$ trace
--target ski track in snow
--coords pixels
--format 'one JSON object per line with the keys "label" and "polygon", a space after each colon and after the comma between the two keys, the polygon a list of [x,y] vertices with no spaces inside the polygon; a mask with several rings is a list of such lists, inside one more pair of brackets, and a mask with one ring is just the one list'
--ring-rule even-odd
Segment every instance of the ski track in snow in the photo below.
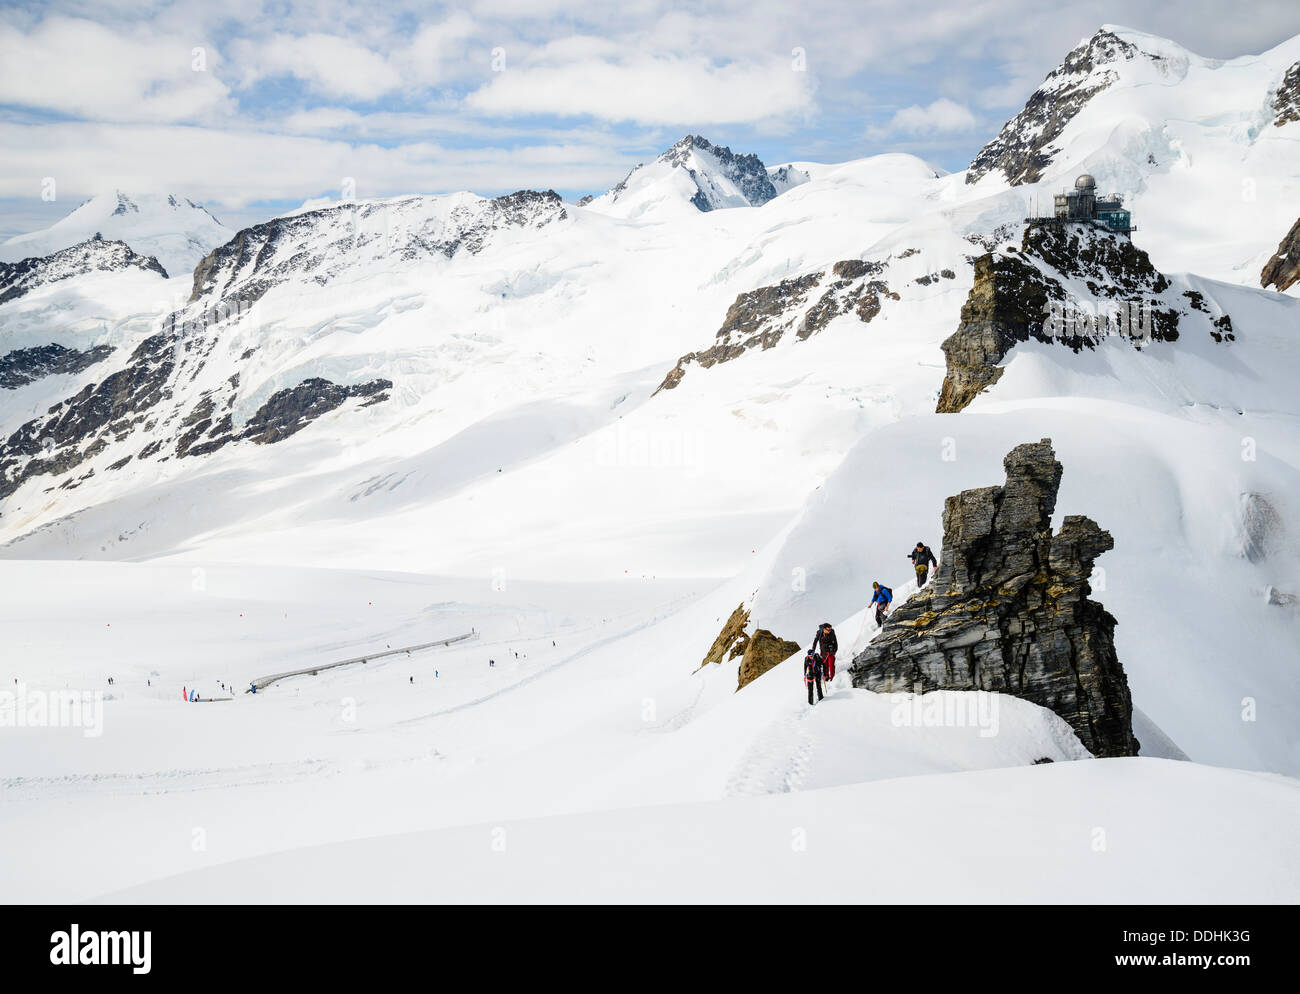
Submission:
{"label": "ski track in snow", "polygon": [[796,791],[801,788],[811,767],[814,743],[806,724],[815,712],[814,708],[825,705],[830,699],[829,694],[825,700],[811,707],[803,703],[763,729],[757,736],[726,782],[724,796],[755,796]]}

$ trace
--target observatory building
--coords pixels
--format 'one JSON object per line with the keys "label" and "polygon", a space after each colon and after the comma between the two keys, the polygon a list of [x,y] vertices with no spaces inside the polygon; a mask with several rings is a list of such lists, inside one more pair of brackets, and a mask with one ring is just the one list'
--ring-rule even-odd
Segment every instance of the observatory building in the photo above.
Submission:
{"label": "observatory building", "polygon": [[1076,179],[1073,189],[1054,196],[1054,218],[1064,221],[1095,222],[1119,233],[1128,234],[1135,229],[1131,222],[1131,212],[1123,208],[1121,199],[1117,194],[1105,199],[1099,199],[1096,193],[1096,182],[1093,176],[1084,173]]}

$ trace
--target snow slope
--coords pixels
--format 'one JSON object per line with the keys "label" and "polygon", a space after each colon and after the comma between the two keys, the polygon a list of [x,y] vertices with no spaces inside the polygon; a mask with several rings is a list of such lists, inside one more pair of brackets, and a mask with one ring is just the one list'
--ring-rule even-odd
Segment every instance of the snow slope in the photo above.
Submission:
{"label": "snow slope", "polygon": [[[727,803],[697,804],[465,827],[301,849],[185,874],[105,896],[107,902],[464,902],[714,902],[720,894],[737,903],[1029,903],[1049,894],[1058,903],[1292,903],[1300,883],[1295,866],[1277,862],[1284,845],[1271,819],[1292,825],[1300,815],[1300,790],[1292,780],[1133,758],[889,781]],[[1254,822],[1236,816],[1241,811],[1268,811],[1270,818]],[[952,819],[961,811],[961,841],[954,846]],[[1016,813],[1017,831],[1008,833],[1004,820],[1009,810]],[[339,879],[340,865],[354,871]]]}

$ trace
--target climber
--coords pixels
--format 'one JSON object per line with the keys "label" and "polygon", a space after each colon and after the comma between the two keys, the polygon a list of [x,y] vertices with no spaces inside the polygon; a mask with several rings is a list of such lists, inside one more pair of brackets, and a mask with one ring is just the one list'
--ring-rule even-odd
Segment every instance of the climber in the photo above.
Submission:
{"label": "climber", "polygon": [[830,622],[820,624],[814,638],[812,648],[822,657],[825,679],[828,684],[835,678],[835,657],[838,647],[837,638]]}
{"label": "climber", "polygon": [[882,626],[892,600],[892,591],[887,587],[883,586],[877,581],[873,581],[874,594],[870,604],[876,605],[875,617],[878,626]]}
{"label": "climber", "polygon": [[815,683],[817,694],[817,698],[820,702],[824,697],[822,686],[823,665],[822,660],[813,650],[809,648],[804,661],[804,681],[808,689],[808,705],[814,705],[813,690]]}
{"label": "climber", "polygon": [[918,589],[926,583],[930,566],[937,567],[937,562],[931,549],[919,540],[916,547],[908,556],[915,568]]}

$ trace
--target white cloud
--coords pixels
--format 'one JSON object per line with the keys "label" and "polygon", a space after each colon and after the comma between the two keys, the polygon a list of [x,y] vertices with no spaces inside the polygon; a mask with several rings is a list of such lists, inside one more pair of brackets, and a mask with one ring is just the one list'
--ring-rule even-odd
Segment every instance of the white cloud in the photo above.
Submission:
{"label": "white cloud", "polygon": [[[158,35],[144,27],[121,33],[87,19],[51,16],[27,33],[12,26],[0,26],[0,102],[104,120],[171,121],[206,119],[233,109],[228,90],[213,73],[219,53],[200,41],[173,34]],[[206,71],[194,71],[194,48],[203,48],[202,58]]]}
{"label": "white cloud", "polygon": [[293,76],[307,83],[315,92],[331,98],[347,100],[373,101],[400,87],[402,80],[396,68],[382,55],[346,38],[320,33],[312,33],[301,36],[277,35],[261,41],[238,41],[230,51],[239,64],[241,86],[247,88],[267,78]]}
{"label": "white cloud", "polygon": [[526,56],[519,66],[509,62],[489,83],[467,95],[466,107],[489,116],[520,116],[535,115],[590,116],[612,122],[632,121],[647,124],[717,124],[761,121],[808,112],[812,107],[813,84],[808,73],[793,71],[790,57],[772,57],[717,66],[704,57],[653,55],[606,40],[581,37],[562,40]]}
{"label": "white cloud", "polygon": [[[608,142],[561,142],[453,148],[426,141],[389,146],[234,129],[73,123],[34,125],[0,123],[0,198],[38,198],[43,176],[55,177],[59,199],[74,207],[78,199],[107,188],[147,191],[162,190],[233,208],[268,200],[302,202],[307,196],[336,196],[345,176],[355,179],[358,197],[372,197],[465,190],[486,193],[523,188],[602,189],[615,177],[625,174],[635,161]],[[76,157],[65,154],[68,147],[78,149]]]}
{"label": "white cloud", "polygon": [[898,110],[882,129],[876,129],[876,133],[928,136],[946,134],[957,134],[972,131],[977,123],[974,114],[965,106],[947,98],[939,98],[925,106],[914,105]]}

